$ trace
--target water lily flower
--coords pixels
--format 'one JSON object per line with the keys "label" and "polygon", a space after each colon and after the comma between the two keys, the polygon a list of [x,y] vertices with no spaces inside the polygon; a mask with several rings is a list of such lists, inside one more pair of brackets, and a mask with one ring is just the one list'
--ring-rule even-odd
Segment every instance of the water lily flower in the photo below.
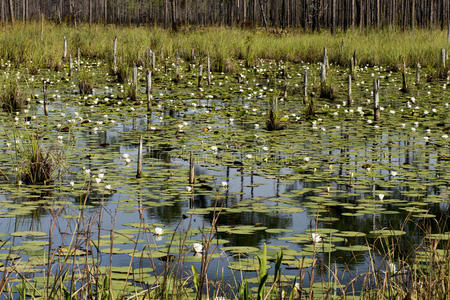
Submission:
{"label": "water lily flower", "polygon": [[125,159],[129,158],[129,154],[125,153],[123,155],[122,153],[122,158]]}
{"label": "water lily flower", "polygon": [[322,242],[322,236],[321,238],[320,234],[316,233],[312,233],[311,235],[313,243],[318,243]]}
{"label": "water lily flower", "polygon": [[203,248],[202,244],[198,243],[194,243],[193,245],[193,249],[195,253],[201,253],[203,252]]}
{"label": "water lily flower", "polygon": [[302,159],[306,162],[309,162],[310,161],[310,157],[305,157]]}
{"label": "water lily flower", "polygon": [[388,265],[388,269],[389,273],[394,274],[398,273],[397,272],[397,268],[395,264],[391,262],[389,262]]}
{"label": "water lily flower", "polygon": [[187,192],[191,192],[192,191],[192,187],[190,186],[186,186],[186,190]]}
{"label": "water lily flower", "polygon": [[90,169],[85,169],[84,171],[86,175],[89,175],[91,171]]}
{"label": "water lily flower", "polygon": [[221,184],[223,188],[228,188],[228,183],[226,181],[222,181]]}
{"label": "water lily flower", "polygon": [[104,174],[103,173],[99,173],[98,176],[98,178],[103,179],[104,178]]}
{"label": "water lily flower", "polygon": [[394,171],[391,171],[391,175],[395,177],[396,176],[398,175],[398,172]]}
{"label": "water lily flower", "polygon": [[378,194],[378,196],[381,202],[383,202],[384,196],[386,195],[382,194]]}
{"label": "water lily flower", "polygon": [[155,230],[154,229],[156,235],[162,235],[163,233],[163,229],[160,227],[156,227]]}
{"label": "water lily flower", "polygon": [[429,138],[430,137],[427,136],[423,137],[426,143],[427,142],[429,141]]}
{"label": "water lily flower", "polygon": [[74,187],[74,182],[73,181],[69,181],[71,182],[69,183],[71,187]]}
{"label": "water lily flower", "polygon": [[107,190],[111,190],[111,184],[110,186],[109,184],[105,186],[106,191]]}
{"label": "water lily flower", "polygon": [[264,146],[263,148],[262,146],[262,150],[267,151],[270,149],[266,146]]}

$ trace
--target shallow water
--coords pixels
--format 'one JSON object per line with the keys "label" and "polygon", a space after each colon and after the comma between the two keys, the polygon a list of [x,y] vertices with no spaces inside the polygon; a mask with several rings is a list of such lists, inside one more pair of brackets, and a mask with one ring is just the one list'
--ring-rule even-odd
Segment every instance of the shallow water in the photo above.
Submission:
{"label": "shallow water", "polygon": [[[9,175],[10,184],[2,178],[0,189],[0,230],[6,243],[1,250],[4,259],[9,252],[18,253],[25,267],[31,257],[42,257],[50,247],[41,245],[30,250],[22,245],[24,241],[48,241],[51,234],[51,251],[69,245],[77,230],[76,221],[83,214],[78,228],[81,237],[87,236],[94,242],[101,240],[100,265],[129,266],[131,250],[135,252],[133,267],[154,267],[160,273],[165,263],[161,260],[138,259],[143,247],[159,250],[157,257],[169,252],[175,256],[179,254],[179,243],[185,244],[186,270],[191,262],[200,270],[200,259],[190,250],[194,242],[202,243],[201,228],[206,233],[211,225],[214,205],[220,213],[211,242],[211,252],[221,256],[210,263],[209,277],[214,279],[218,268],[220,278],[230,283],[241,276],[239,271],[231,271],[227,265],[240,259],[231,253],[245,252],[250,258],[261,252],[251,248],[240,250],[238,246],[262,248],[266,244],[272,257],[280,247],[287,252],[282,274],[298,275],[300,269],[290,266],[295,259],[311,259],[316,252],[319,259],[315,281],[327,281],[329,274],[323,266],[335,264],[343,275],[343,283],[368,270],[370,258],[373,254],[379,269],[386,269],[387,254],[373,242],[376,236],[371,231],[383,229],[403,231],[389,241],[398,244],[392,258],[397,262],[419,246],[427,228],[431,233],[448,232],[450,142],[443,128],[449,125],[448,109],[449,95],[445,81],[422,84],[407,96],[398,91],[400,75],[374,68],[360,69],[353,89],[354,107],[350,110],[341,106],[345,98],[345,70],[333,67],[329,76],[338,93],[335,100],[318,100],[316,117],[306,120],[299,90],[303,81],[297,74],[287,80],[290,91],[286,100],[280,101],[279,111],[288,129],[270,132],[265,129],[267,99],[280,93],[285,79],[275,79],[276,65],[266,65],[271,82],[253,70],[241,70],[249,80],[238,84],[234,78],[217,74],[212,87],[204,86],[202,91],[195,86],[195,74],[187,74],[178,86],[169,80],[170,76],[155,72],[153,114],[148,116],[145,105],[111,96],[121,94],[119,87],[102,67],[92,67],[96,75],[94,96],[85,98],[75,93],[67,81],[56,82],[65,74],[45,71],[41,76],[51,80],[49,87],[50,103],[50,116],[45,118],[41,105],[35,100],[42,100],[39,80],[30,81],[28,76],[19,80],[27,94],[40,94],[31,101],[28,113],[19,114],[17,122],[6,114],[2,115],[0,142],[1,169]],[[25,144],[33,131],[39,132],[46,147],[63,151],[64,162],[54,174],[55,182],[48,187],[16,185],[15,175],[22,162],[18,149]],[[371,82],[373,73],[384,79],[381,84],[382,122],[372,122]],[[144,137],[143,178],[135,179],[139,135]],[[189,186],[189,153],[194,156],[196,184]],[[43,236],[10,236],[12,232],[43,231]],[[315,245],[312,241],[311,232],[318,232],[325,242]],[[302,73],[302,66],[291,64],[289,74]],[[161,237],[151,234],[155,227],[162,227],[166,233]],[[110,258],[111,229],[114,229],[114,256]],[[139,222],[151,225],[146,233],[137,229]],[[348,247],[370,245],[363,251],[351,252]],[[177,233],[171,241],[173,231],[187,233],[185,242]],[[255,272],[244,272],[244,277],[253,278]],[[85,249],[84,239],[80,239],[78,247]],[[126,164],[123,154],[128,154],[131,162]],[[36,264],[35,269],[45,269],[44,264]],[[357,237],[345,231],[363,233]],[[27,116],[37,116],[26,124]],[[68,125],[69,132],[58,131]],[[97,251],[92,247],[93,257],[97,258]],[[310,286],[307,275],[303,285]],[[85,201],[86,207],[80,211],[80,205]],[[98,184],[99,174],[104,174]]]}

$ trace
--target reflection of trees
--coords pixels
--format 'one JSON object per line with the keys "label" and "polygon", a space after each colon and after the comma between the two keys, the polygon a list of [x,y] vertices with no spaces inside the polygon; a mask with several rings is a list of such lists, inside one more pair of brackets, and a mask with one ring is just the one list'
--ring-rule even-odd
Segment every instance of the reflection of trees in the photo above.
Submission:
{"label": "reflection of trees", "polygon": [[[226,214],[220,215],[216,226],[222,226],[226,225],[231,226],[247,225],[258,226],[263,226],[269,228],[289,228],[292,224],[291,216],[284,214],[272,214],[252,212],[241,212],[243,213]],[[216,233],[218,238],[225,239],[230,241],[227,246],[253,246],[260,247],[262,240],[268,240],[277,236],[279,234],[272,234],[268,233],[264,230],[257,230],[250,234],[232,234],[221,232]],[[204,217],[210,221],[213,219],[213,214],[209,214]]]}
{"label": "reflection of trees", "polygon": [[[174,201],[173,205],[169,206],[163,206],[145,209],[148,217],[160,220],[161,223],[166,224],[175,224],[179,222],[181,218],[182,213],[184,204],[180,199],[180,195],[176,195],[171,199],[167,201]],[[144,203],[144,209],[145,207],[145,201]]]}

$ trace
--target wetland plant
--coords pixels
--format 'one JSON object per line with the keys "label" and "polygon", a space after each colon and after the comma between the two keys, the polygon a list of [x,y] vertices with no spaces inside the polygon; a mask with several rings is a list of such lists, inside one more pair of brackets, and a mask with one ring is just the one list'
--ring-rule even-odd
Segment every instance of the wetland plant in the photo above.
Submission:
{"label": "wetland plant", "polygon": [[125,83],[128,81],[129,75],[129,69],[126,64],[120,64],[117,69],[115,73],[117,77],[117,82],[121,83]]}
{"label": "wetland plant", "polygon": [[330,100],[334,99],[334,89],[332,85],[327,83],[326,81],[323,81],[320,86],[320,98],[326,99],[330,99]]}
{"label": "wetland plant", "polygon": [[285,128],[285,125],[282,125],[280,119],[278,112],[278,99],[274,96],[271,101],[269,101],[270,108],[269,109],[269,117],[266,122],[266,129],[270,131],[281,130]]}
{"label": "wetland plant", "polygon": [[91,75],[87,72],[82,72],[81,74],[80,72],[80,76],[78,84],[79,91],[81,95],[85,95],[92,94],[93,90],[93,79]]}
{"label": "wetland plant", "polygon": [[18,83],[14,80],[10,80],[7,84],[6,87],[1,94],[0,99],[1,106],[4,111],[7,112],[14,112],[22,110],[24,106],[24,99],[19,89]]}
{"label": "wetland plant", "polygon": [[35,135],[31,135],[28,141],[24,143],[24,148],[19,150],[20,168],[20,180],[25,184],[43,184],[45,185],[53,181],[53,174],[61,160],[61,152],[55,148],[42,146],[39,138]]}
{"label": "wetland plant", "polygon": [[126,85],[126,97],[133,101],[136,101],[137,99],[137,86],[133,83]]}

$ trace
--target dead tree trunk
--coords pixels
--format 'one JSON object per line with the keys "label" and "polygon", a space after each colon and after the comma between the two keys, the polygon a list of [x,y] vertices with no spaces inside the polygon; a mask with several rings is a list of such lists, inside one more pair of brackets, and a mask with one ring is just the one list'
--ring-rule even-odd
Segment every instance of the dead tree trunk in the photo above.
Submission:
{"label": "dead tree trunk", "polygon": [[11,18],[11,22],[13,29],[15,24],[14,9],[13,0],[9,0],[9,9]]}

